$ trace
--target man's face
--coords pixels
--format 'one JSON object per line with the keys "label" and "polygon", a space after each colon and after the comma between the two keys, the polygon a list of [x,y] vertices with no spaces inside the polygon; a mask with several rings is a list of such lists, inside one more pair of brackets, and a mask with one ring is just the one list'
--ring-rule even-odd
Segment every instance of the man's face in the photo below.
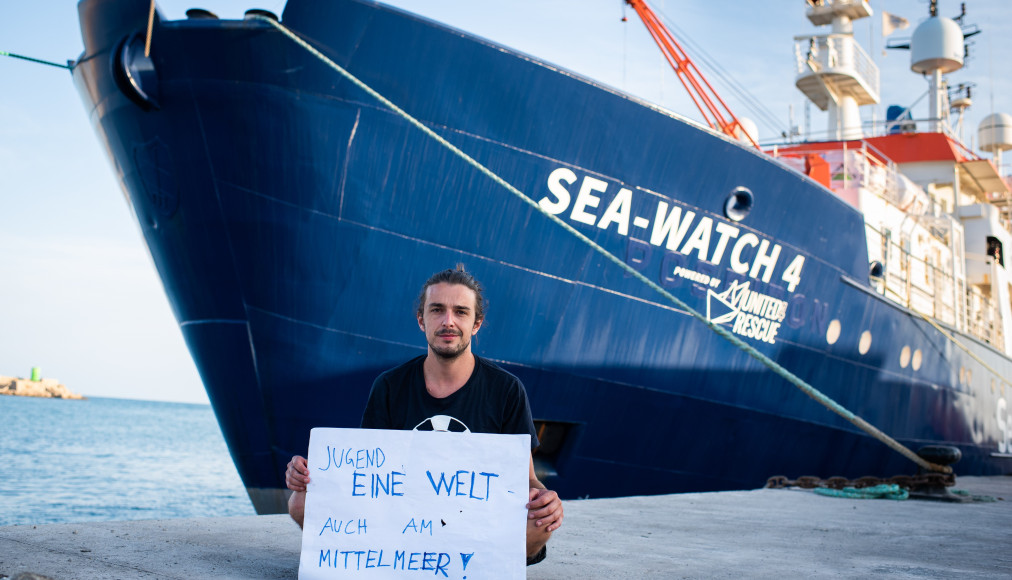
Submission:
{"label": "man's face", "polygon": [[453,359],[470,350],[471,337],[477,333],[481,325],[481,321],[475,321],[476,296],[474,291],[463,285],[442,283],[427,287],[422,314],[418,319],[419,328],[425,333],[430,352],[439,357],[447,359]]}

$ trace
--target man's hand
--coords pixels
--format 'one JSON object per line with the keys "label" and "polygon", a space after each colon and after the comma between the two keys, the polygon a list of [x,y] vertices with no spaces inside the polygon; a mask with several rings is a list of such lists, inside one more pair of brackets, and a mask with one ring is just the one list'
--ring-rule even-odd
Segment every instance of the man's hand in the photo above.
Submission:
{"label": "man's hand", "polygon": [[289,489],[298,492],[306,492],[306,485],[310,482],[307,460],[301,456],[293,456],[287,467],[285,475],[286,484]]}
{"label": "man's hand", "polygon": [[556,492],[541,488],[531,487],[529,491],[528,518],[535,521],[534,525],[538,527],[547,526],[546,531],[550,533],[558,529],[561,525],[563,517],[563,505]]}

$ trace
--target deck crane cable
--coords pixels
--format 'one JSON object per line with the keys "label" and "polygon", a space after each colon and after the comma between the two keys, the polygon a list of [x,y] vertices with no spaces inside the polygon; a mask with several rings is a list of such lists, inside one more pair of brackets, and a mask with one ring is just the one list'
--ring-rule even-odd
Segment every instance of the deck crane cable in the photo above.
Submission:
{"label": "deck crane cable", "polygon": [[784,132],[784,128],[774,112],[755,96],[720,64],[718,60],[714,58],[700,45],[694,41],[690,35],[674,23],[673,19],[668,16],[661,10],[655,10],[667,26],[676,33],[704,65],[721,81],[725,88],[737,96],[743,106],[753,112],[760,121],[776,134],[780,135]]}
{"label": "deck crane cable", "polygon": [[625,0],[635,10],[683,85],[702,115],[703,119],[711,128],[736,139],[742,136],[757,149],[761,149],[755,139],[744,129],[739,120],[712,87],[669,30],[659,19],[650,7],[642,0]]}
{"label": "deck crane cable", "polygon": [[943,473],[952,473],[951,467],[928,462],[900,443],[810,385],[721,326],[712,322],[595,242],[556,216],[547,212],[533,200],[501,177],[484,166],[363,82],[277,21],[263,16],[254,15],[244,22],[262,21],[272,26],[343,77],[399,116],[486,176],[629,274],[660,294],[685,312],[801,390],[827,408],[925,469]]}

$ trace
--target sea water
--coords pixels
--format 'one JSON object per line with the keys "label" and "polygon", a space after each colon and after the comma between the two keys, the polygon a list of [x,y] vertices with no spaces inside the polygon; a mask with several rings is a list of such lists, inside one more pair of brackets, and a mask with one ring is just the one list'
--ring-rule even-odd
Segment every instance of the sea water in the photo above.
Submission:
{"label": "sea water", "polygon": [[0,396],[0,526],[73,522],[251,515],[255,512],[230,457],[212,411],[209,405],[171,403],[104,398],[71,400]]}

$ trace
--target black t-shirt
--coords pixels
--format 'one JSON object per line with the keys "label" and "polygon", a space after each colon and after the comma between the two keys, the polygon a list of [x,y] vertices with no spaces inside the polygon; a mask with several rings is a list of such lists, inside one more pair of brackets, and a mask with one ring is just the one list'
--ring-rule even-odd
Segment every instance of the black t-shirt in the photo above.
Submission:
{"label": "black t-shirt", "polygon": [[449,396],[441,399],[431,396],[425,388],[423,365],[425,354],[383,373],[374,381],[361,424],[363,428],[514,434],[530,434],[532,450],[538,446],[538,442],[525,389],[518,378],[483,358],[475,356],[475,368],[465,385]]}

